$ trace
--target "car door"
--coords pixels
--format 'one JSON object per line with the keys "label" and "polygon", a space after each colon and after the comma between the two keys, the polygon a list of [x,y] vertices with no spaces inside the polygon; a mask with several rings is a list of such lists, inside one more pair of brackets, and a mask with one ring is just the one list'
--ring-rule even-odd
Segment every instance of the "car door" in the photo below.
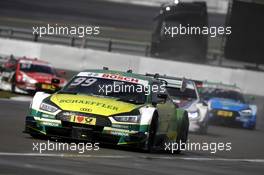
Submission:
{"label": "car door", "polygon": [[176,132],[177,128],[175,122],[172,121],[175,119],[176,112],[176,108],[171,98],[169,97],[167,92],[165,92],[167,96],[168,97],[164,100],[158,100],[159,102],[157,105],[157,109],[159,116],[159,124],[158,133],[162,135],[166,135],[167,136],[169,140],[173,140],[176,136],[177,134]]}

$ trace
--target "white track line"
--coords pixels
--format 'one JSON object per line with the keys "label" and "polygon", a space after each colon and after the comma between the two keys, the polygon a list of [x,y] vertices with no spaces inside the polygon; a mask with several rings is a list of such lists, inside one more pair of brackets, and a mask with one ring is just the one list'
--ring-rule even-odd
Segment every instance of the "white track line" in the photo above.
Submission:
{"label": "white track line", "polygon": [[127,156],[103,155],[93,155],[77,154],[79,155],[71,154],[50,154],[30,153],[12,153],[0,152],[0,156],[17,156],[36,157],[54,157],[73,158],[100,158],[119,159],[138,158],[157,159],[177,160],[182,160],[201,161],[214,161],[233,162],[241,162],[260,163],[264,163],[264,159],[237,159],[217,158],[212,158],[204,157],[206,158],[198,157],[186,157],[158,156]]}
{"label": "white track line", "polygon": [[105,0],[107,1],[120,3],[131,4],[137,5],[152,6],[159,6],[163,3],[168,2],[173,2],[169,0],[168,1],[164,0],[166,1],[162,0],[153,0],[155,1],[151,0]]}
{"label": "white track line", "polygon": [[10,100],[17,101],[27,102],[31,102],[33,98],[32,97],[22,96],[17,96],[15,97],[11,97]]}

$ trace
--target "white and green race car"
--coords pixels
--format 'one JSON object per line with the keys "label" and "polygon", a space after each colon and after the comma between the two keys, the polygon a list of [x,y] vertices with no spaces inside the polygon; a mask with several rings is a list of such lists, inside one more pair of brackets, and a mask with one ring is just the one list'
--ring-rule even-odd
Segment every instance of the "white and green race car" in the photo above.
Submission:
{"label": "white and green race car", "polygon": [[150,151],[156,149],[164,149],[165,143],[185,143],[188,137],[189,121],[187,112],[184,110],[175,106],[173,101],[162,86],[162,82],[154,78],[128,72],[112,71],[108,70],[89,70],[81,72],[77,75],[60,91],[52,95],[41,92],[36,93],[31,104],[25,123],[25,132],[34,137],[41,136],[90,141],[95,141],[117,145],[126,145],[133,146]]}

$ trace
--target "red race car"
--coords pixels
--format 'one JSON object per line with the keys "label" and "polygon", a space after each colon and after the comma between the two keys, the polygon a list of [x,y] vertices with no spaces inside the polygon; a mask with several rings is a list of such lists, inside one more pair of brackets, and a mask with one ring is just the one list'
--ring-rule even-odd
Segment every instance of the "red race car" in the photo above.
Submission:
{"label": "red race car", "polygon": [[0,80],[0,88],[4,90],[10,90],[17,93],[26,93],[31,94],[37,91],[42,91],[52,93],[60,89],[67,83],[66,79],[62,77],[66,72],[56,70],[47,62],[36,59],[32,59],[24,57],[17,59],[11,56],[2,66],[2,74]]}

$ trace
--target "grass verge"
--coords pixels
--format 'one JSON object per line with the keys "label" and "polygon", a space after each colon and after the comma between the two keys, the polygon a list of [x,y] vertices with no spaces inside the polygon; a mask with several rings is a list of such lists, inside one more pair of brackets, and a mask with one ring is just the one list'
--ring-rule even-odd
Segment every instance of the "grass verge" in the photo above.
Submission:
{"label": "grass verge", "polygon": [[0,98],[9,98],[17,96],[17,95],[10,92],[4,91],[0,91]]}

